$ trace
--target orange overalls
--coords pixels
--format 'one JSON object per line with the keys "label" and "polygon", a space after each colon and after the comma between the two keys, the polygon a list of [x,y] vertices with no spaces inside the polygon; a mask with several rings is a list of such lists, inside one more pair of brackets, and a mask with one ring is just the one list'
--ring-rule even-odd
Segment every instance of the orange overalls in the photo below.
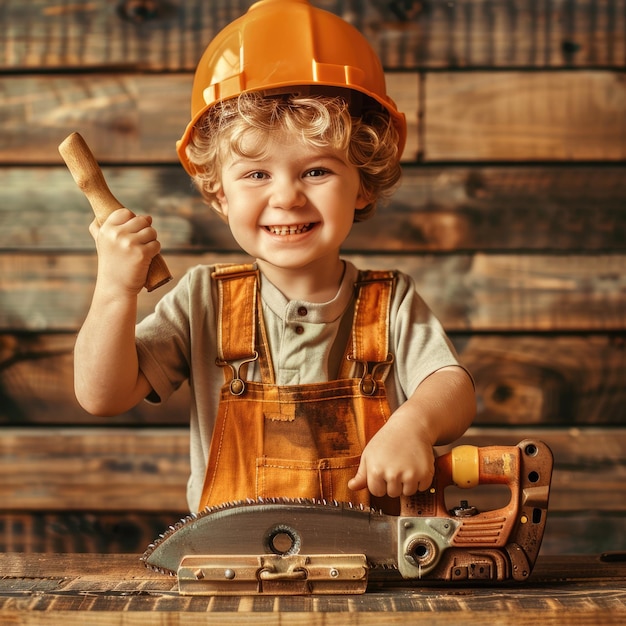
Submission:
{"label": "orange overalls", "polygon": [[[397,512],[397,501],[373,499],[367,490],[355,492],[349,490],[346,482],[356,474],[364,446],[391,415],[383,383],[394,359],[389,350],[389,311],[395,280],[393,272],[362,271],[355,286],[356,298],[352,330],[337,380],[310,384],[278,386],[275,381],[260,303],[258,270],[251,265],[218,266],[213,276],[218,286],[218,364],[224,367],[225,374],[215,427],[212,437],[200,508],[239,500],[278,497],[334,500],[379,507],[390,513]],[[259,360],[261,383],[245,380],[248,363]],[[361,378],[349,378],[354,362],[360,363]]]}

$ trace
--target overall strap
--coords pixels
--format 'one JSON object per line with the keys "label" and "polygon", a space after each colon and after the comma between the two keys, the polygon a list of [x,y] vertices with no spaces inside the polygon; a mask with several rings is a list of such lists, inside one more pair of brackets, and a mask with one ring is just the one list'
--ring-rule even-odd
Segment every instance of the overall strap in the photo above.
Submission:
{"label": "overall strap", "polygon": [[359,272],[359,277],[355,284],[356,298],[351,336],[342,368],[341,378],[350,362],[359,362],[362,367],[362,388],[365,393],[374,393],[376,385],[371,383],[374,379],[383,380],[389,365],[394,361],[389,348],[389,315],[396,278],[395,272],[387,271],[364,270]]}
{"label": "overall strap", "polygon": [[[267,347],[264,327],[259,304],[259,272],[254,264],[226,264],[217,266],[211,276],[216,282],[218,290],[217,337],[218,366],[229,366],[232,376],[229,376],[228,368],[225,369],[226,380],[231,382],[231,391],[238,395],[244,391],[243,381],[248,363],[258,360],[261,355],[262,374],[264,379],[274,379],[267,358]],[[258,341],[257,333],[261,333],[261,342]]]}

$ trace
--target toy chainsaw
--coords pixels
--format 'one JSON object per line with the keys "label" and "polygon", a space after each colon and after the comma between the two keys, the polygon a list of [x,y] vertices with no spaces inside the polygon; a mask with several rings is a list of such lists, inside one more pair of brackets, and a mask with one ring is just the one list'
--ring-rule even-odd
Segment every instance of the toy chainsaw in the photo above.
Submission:
{"label": "toy chainsaw", "polygon": [[[345,503],[279,498],[230,503],[210,508],[179,521],[149,546],[141,558],[147,567],[177,576],[181,595],[317,594],[363,593],[371,582],[404,584],[408,581],[447,581],[452,582],[526,580],[534,567],[545,528],[553,461],[552,453],[545,443],[526,439],[515,446],[459,446],[436,459],[434,480],[429,490],[402,499],[399,517]],[[506,485],[511,493],[510,503],[502,508],[481,512],[464,500],[450,511],[445,508],[444,491],[449,485],[465,489],[488,485]]]}

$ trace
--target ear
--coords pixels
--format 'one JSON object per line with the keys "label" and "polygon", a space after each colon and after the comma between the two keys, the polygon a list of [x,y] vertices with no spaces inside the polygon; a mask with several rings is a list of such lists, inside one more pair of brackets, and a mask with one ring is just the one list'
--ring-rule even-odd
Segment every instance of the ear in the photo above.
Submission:
{"label": "ear", "polygon": [[355,206],[355,210],[361,210],[367,207],[371,202],[369,195],[365,193],[362,189],[360,189],[356,199]]}
{"label": "ear", "polygon": [[223,221],[228,221],[228,204],[227,199],[224,193],[222,188],[220,187],[215,194],[215,200],[212,204],[212,206],[217,213],[225,220]]}

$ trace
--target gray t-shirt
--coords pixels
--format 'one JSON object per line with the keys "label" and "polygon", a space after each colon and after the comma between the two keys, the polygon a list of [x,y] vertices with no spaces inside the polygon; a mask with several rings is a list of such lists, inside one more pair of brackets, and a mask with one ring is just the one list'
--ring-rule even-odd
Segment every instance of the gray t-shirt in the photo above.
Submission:
{"label": "gray t-shirt", "polygon": [[[190,444],[191,475],[187,486],[187,498],[190,510],[196,511],[200,499],[224,373],[216,363],[216,285],[211,276],[214,267],[203,265],[191,268],[178,283],[157,305],[154,312],[137,325],[136,338],[140,367],[155,392],[148,399],[154,402],[164,401],[188,379],[191,391]],[[359,273],[352,263],[346,261],[346,267],[341,285],[335,297],[327,303],[290,301],[272,284],[261,275],[261,303],[277,385],[289,385],[322,382],[335,379],[350,335],[353,310],[354,284]],[[390,349],[396,358],[385,384],[392,412],[406,400],[423,380],[438,369],[458,363],[456,353],[438,321],[416,291],[412,278],[399,272],[390,311]],[[259,381],[259,368],[252,365],[248,372],[248,379]]]}

